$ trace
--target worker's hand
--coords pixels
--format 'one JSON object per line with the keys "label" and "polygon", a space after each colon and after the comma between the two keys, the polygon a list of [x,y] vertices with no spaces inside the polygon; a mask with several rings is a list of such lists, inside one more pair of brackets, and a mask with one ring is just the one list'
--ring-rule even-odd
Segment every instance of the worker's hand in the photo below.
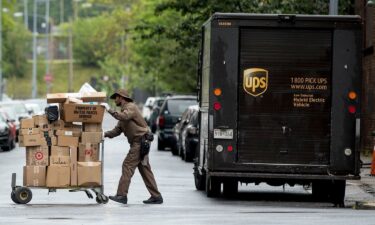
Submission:
{"label": "worker's hand", "polygon": [[108,111],[110,108],[108,104],[109,103],[103,103],[105,102],[99,104],[102,106]]}
{"label": "worker's hand", "polygon": [[107,133],[105,132],[103,132],[103,136],[104,138],[108,137]]}

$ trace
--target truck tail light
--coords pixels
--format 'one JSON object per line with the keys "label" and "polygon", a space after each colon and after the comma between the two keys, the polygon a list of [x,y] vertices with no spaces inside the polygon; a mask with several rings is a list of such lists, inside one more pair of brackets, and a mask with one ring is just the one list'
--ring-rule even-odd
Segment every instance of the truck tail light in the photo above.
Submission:
{"label": "truck tail light", "polygon": [[356,113],[356,107],[353,105],[349,105],[348,107],[348,111],[352,114]]}
{"label": "truck tail light", "polygon": [[229,145],[227,148],[228,152],[232,152],[233,150],[233,146]]}
{"label": "truck tail light", "polygon": [[220,88],[216,88],[215,90],[214,88],[214,95],[216,96],[220,96],[222,94],[222,90]]}
{"label": "truck tail light", "polygon": [[217,111],[221,109],[222,107],[220,103],[219,102],[215,102],[214,105],[213,105],[215,110]]}
{"label": "truck tail light", "polygon": [[348,95],[349,99],[354,100],[358,97],[357,96],[356,92],[352,91],[350,91]]}
{"label": "truck tail light", "polygon": [[158,124],[159,128],[164,128],[165,123],[165,119],[164,116],[159,116],[158,119]]}

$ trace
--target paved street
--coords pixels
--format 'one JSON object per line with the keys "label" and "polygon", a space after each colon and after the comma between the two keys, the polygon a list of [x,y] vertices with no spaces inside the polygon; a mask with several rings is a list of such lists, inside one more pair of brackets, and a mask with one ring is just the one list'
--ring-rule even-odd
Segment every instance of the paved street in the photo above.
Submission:
{"label": "paved street", "polygon": [[[0,152],[0,224],[91,224],[172,224],[299,224],[340,224],[375,224],[375,210],[355,210],[351,208],[355,201],[375,201],[375,197],[360,188],[360,182],[348,182],[346,201],[346,208],[333,208],[331,204],[312,202],[308,191],[299,186],[295,187],[279,187],[244,185],[240,187],[240,194],[234,199],[211,199],[206,197],[204,192],[196,191],[194,186],[192,164],[184,162],[167,151],[160,152],[156,150],[156,142],[154,140],[151,155],[151,163],[159,188],[163,195],[165,203],[161,205],[145,205],[141,202],[149,197],[148,193],[138,172],[134,176],[130,189],[128,205],[122,205],[111,201],[105,205],[99,205],[92,199],[88,199],[83,192],[71,193],[66,190],[59,190],[55,193],[48,194],[48,189],[33,189],[33,199],[28,205],[15,205],[10,198],[11,189],[10,184],[12,171],[17,173],[17,183],[22,185],[22,169],[25,162],[25,148],[17,148],[9,152]],[[115,193],[120,175],[122,161],[126,154],[129,147],[123,136],[110,140],[106,140],[105,147],[105,194],[110,195]],[[108,130],[115,125],[115,121],[106,115],[103,129]]]}

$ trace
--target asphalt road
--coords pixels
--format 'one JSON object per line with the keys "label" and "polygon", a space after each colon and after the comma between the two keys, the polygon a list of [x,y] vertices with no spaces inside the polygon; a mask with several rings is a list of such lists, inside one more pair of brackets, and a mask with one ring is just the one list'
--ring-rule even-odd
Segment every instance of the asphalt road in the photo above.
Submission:
{"label": "asphalt road", "polygon": [[[375,210],[355,210],[351,208],[355,201],[375,200],[373,196],[362,190],[356,182],[348,182],[345,208],[334,208],[328,203],[313,202],[308,191],[299,186],[293,187],[280,187],[245,185],[239,187],[240,194],[233,199],[220,198],[216,199],[207,198],[204,192],[196,191],[194,186],[192,164],[183,162],[178,157],[173,157],[169,151],[157,151],[156,145],[154,140],[150,157],[151,163],[159,188],[162,193],[165,203],[161,205],[145,205],[141,202],[150,197],[138,172],[134,176],[130,188],[128,205],[123,205],[113,202],[103,205],[97,204],[94,199],[89,199],[83,192],[71,193],[66,190],[59,190],[55,193],[48,193],[48,189],[33,189],[33,199],[28,205],[15,205],[10,198],[11,189],[10,184],[12,171],[17,173],[17,184],[22,185],[22,169],[25,162],[25,148],[17,148],[9,152],[0,152],[0,224],[91,224],[161,224],[165,225],[188,224],[296,224],[319,224],[342,225],[375,224]],[[106,195],[115,194],[121,171],[121,165],[129,147],[123,136],[105,141],[105,175],[104,182]],[[115,121],[106,115],[103,129],[108,130],[115,125]]]}

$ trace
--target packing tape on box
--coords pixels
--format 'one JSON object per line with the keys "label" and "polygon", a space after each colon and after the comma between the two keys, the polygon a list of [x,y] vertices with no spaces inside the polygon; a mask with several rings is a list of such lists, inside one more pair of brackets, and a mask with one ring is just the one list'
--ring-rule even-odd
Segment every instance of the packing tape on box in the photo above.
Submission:
{"label": "packing tape on box", "polygon": [[33,186],[39,186],[39,180],[37,179],[33,179]]}
{"label": "packing tape on box", "polygon": [[34,169],[34,174],[39,174],[40,173],[39,166],[34,166],[33,171]]}

